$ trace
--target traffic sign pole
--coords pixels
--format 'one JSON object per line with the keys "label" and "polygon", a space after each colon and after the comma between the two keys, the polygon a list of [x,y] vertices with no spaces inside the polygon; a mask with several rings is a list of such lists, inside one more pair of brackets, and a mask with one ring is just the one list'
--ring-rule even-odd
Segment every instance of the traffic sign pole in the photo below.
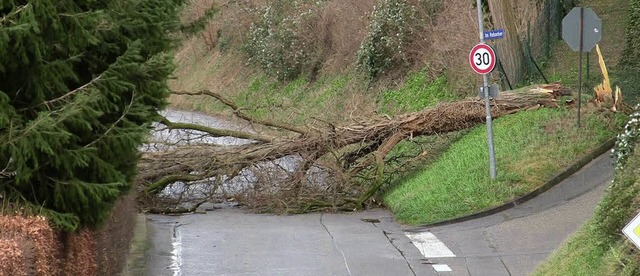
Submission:
{"label": "traffic sign pole", "polygon": [[582,62],[583,58],[584,38],[584,8],[580,7],[579,31],[579,72],[578,103],[577,126],[579,129],[581,125],[580,121],[581,111],[582,77],[583,66]]}
{"label": "traffic sign pole", "polygon": [[[496,180],[496,166],[494,145],[493,136],[492,120],[491,111],[489,91],[489,85],[488,78],[487,74],[483,74],[483,81],[485,98],[486,120],[488,136],[489,163],[490,165],[490,174],[491,180]],[[482,5],[481,0],[476,0],[478,17],[478,21],[480,42],[483,44],[485,43],[483,20]]]}

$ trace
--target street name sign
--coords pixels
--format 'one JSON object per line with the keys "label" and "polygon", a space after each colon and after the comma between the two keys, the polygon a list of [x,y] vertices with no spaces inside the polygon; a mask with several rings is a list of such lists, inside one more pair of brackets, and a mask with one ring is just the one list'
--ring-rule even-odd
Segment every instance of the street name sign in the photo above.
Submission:
{"label": "street name sign", "polygon": [[495,29],[497,30],[484,31],[484,36],[485,40],[497,39],[501,39],[504,38],[505,33],[503,29]]}
{"label": "street name sign", "polygon": [[496,63],[496,57],[495,52],[492,47],[484,43],[479,43],[473,47],[470,53],[469,57],[469,61],[472,68],[477,74],[485,75],[493,71],[495,67]]}

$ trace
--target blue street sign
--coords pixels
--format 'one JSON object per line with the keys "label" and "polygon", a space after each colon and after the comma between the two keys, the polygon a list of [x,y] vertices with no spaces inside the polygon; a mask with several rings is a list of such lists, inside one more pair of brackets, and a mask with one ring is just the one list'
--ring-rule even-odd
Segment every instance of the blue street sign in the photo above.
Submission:
{"label": "blue street sign", "polygon": [[498,29],[496,30],[485,31],[484,34],[484,39],[499,39],[504,38],[504,33],[505,33],[503,29]]}

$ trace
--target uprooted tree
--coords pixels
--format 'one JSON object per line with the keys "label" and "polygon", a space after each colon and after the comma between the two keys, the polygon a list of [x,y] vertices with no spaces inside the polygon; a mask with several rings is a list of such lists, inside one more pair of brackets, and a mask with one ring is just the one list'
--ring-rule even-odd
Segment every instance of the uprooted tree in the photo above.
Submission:
{"label": "uprooted tree", "polygon": [[[244,199],[245,203],[262,210],[297,212],[321,209],[350,210],[361,208],[384,183],[385,166],[391,159],[390,152],[401,141],[420,136],[439,135],[467,129],[483,123],[486,118],[484,100],[470,99],[440,104],[424,111],[392,117],[383,117],[351,120],[351,124],[338,126],[319,120],[311,121],[303,126],[253,118],[245,113],[232,102],[213,92],[205,90],[196,93],[173,92],[184,95],[205,95],[215,98],[233,110],[234,115],[251,125],[252,132],[215,128],[189,123],[171,121],[165,117],[161,122],[163,131],[193,131],[191,135],[177,134],[181,137],[172,141],[154,141],[154,146],[163,145],[160,149],[148,150],[143,154],[139,168],[138,182],[147,200],[171,190],[178,202],[196,199],[196,205],[219,195],[227,196],[224,191],[235,190],[234,197]],[[513,93],[505,93],[492,101],[492,117],[498,117],[528,109],[544,107],[557,107],[556,98],[570,93],[558,83],[552,85],[529,87]],[[247,140],[243,143],[224,145],[201,142],[203,137],[233,137]]]}

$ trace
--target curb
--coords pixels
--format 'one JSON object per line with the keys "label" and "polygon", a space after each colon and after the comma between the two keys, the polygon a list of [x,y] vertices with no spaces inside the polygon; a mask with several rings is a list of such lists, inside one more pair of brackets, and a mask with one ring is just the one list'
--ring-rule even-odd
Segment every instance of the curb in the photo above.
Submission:
{"label": "curb", "polygon": [[131,241],[129,251],[127,254],[127,261],[122,271],[116,275],[122,276],[145,275],[145,263],[146,251],[148,247],[149,236],[146,217],[144,214],[141,213],[136,215],[136,223],[134,229],[134,235]]}
{"label": "curb", "polygon": [[517,206],[540,195],[572,175],[596,158],[610,150],[615,144],[616,138],[614,137],[601,144],[601,145],[586,156],[580,159],[575,163],[567,167],[562,171],[553,177],[543,185],[535,190],[523,196],[499,206],[495,207],[476,213],[449,220],[416,226],[408,229],[402,229],[407,232],[419,232],[423,231],[427,228],[449,225],[462,222],[480,218],[492,215],[509,209]]}

